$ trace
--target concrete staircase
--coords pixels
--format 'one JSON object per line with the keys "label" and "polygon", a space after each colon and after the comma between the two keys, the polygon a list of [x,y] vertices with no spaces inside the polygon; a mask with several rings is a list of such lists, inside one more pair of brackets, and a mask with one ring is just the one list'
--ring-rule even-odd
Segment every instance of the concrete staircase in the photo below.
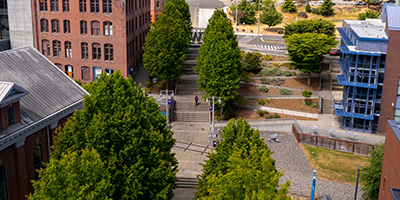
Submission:
{"label": "concrete staircase", "polygon": [[324,98],[322,100],[322,114],[332,114],[333,105],[332,104],[332,99]]}
{"label": "concrete staircase", "polygon": [[[183,63],[187,66],[186,67],[180,81],[179,81],[177,89],[177,95],[175,96],[175,100],[176,104],[173,117],[173,121],[184,122],[208,122],[209,120],[208,104],[205,103],[200,97],[207,93],[199,91],[197,82],[198,76],[194,73],[194,69],[197,64],[195,61],[198,55],[200,45],[196,44],[192,44],[189,49],[187,60]],[[198,101],[199,103],[196,107],[195,102],[195,98],[196,94],[199,97]]]}

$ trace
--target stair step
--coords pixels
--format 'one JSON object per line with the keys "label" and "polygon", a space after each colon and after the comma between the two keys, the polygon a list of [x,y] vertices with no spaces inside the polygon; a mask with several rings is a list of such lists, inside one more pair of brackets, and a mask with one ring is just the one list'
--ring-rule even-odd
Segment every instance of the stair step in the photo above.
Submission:
{"label": "stair step", "polygon": [[200,102],[196,107],[195,104],[194,97],[192,101],[186,101],[176,102],[175,105],[175,110],[178,111],[185,111],[183,110],[190,111],[208,111],[208,103],[204,103]]}

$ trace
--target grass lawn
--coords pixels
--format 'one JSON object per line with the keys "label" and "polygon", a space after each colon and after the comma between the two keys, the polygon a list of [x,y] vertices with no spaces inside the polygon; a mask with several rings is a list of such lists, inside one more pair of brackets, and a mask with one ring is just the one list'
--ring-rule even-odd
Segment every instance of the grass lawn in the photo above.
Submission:
{"label": "grass lawn", "polygon": [[345,152],[337,151],[320,147],[299,143],[299,144],[310,164],[312,168],[317,170],[317,177],[322,179],[344,183],[354,185],[356,184],[357,174],[357,164],[360,164],[360,167],[368,164],[368,157]]}

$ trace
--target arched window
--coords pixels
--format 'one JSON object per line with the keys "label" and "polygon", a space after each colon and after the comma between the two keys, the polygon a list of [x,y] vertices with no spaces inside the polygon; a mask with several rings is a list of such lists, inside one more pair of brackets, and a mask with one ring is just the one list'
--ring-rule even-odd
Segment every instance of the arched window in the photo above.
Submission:
{"label": "arched window", "polygon": [[101,45],[97,43],[93,43],[92,46],[92,59],[95,60],[100,60],[101,58]]}
{"label": "arched window", "polygon": [[109,61],[113,61],[113,45],[111,44],[104,44],[104,56],[105,54],[104,60]]}
{"label": "arched window", "polygon": [[73,66],[69,65],[65,65],[65,73],[71,78],[75,77],[74,76],[73,71]]}
{"label": "arched window", "polygon": [[50,48],[50,44],[48,40],[42,40],[42,54],[46,56],[50,56],[50,52],[51,52]]}
{"label": "arched window", "polygon": [[71,42],[67,41],[66,40],[64,45],[65,49],[65,58],[71,58],[72,56],[72,51]]}
{"label": "arched window", "polygon": [[81,58],[85,60],[89,59],[88,58],[88,43],[84,42],[82,42],[81,45]]}
{"label": "arched window", "polygon": [[159,0],[157,0],[156,3],[156,8],[159,8],[160,4],[159,6],[160,3]]}
{"label": "arched window", "polygon": [[98,21],[92,21],[91,24],[91,34],[96,36],[100,35],[100,22]]}
{"label": "arched window", "polygon": [[43,159],[42,148],[40,144],[39,144],[37,145],[36,145],[33,151],[34,168],[35,172],[35,179],[36,181],[39,177],[37,176],[39,175],[37,171],[38,170],[42,168],[43,166]]}
{"label": "arched window", "polygon": [[41,19],[40,22],[41,28],[41,32],[48,32],[49,31],[49,27],[48,20],[46,19]]}
{"label": "arched window", "polygon": [[62,70],[62,64],[58,63],[55,63],[55,64],[58,68]]}
{"label": "arched window", "polygon": [[81,78],[82,80],[89,81],[90,79],[90,68],[86,66],[82,66],[84,67],[81,67],[81,76],[82,74]]}
{"label": "arched window", "polygon": [[52,19],[51,21],[51,25],[52,33],[59,33],[60,31],[60,27],[59,20],[55,19]]}
{"label": "arched window", "polygon": [[57,40],[54,40],[53,43],[53,56],[56,57],[61,57],[61,42]]}
{"label": "arched window", "polygon": [[11,106],[8,110],[8,116],[9,126],[13,125],[14,123],[15,125],[15,117],[14,108],[12,107]]}
{"label": "arched window", "polygon": [[87,22],[85,21],[80,21],[80,33],[83,35],[87,34]]}
{"label": "arched window", "polygon": [[7,180],[6,175],[6,171],[4,166],[0,166],[0,199],[2,200],[6,200],[10,199],[8,197]]}
{"label": "arched window", "polygon": [[106,21],[102,24],[104,24],[103,28],[104,32],[103,30],[105,36],[109,36],[113,35],[113,31],[112,22]]}

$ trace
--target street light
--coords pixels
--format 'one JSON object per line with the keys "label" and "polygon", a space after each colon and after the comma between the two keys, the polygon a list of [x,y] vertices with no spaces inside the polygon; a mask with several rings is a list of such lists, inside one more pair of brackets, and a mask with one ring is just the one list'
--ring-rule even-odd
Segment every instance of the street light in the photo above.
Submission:
{"label": "street light", "polygon": [[[221,104],[221,97],[217,97],[213,96],[214,97],[207,97],[206,102],[207,104],[208,102],[210,106],[210,102],[209,99],[212,100],[212,107],[209,106],[209,111],[212,112],[212,120],[211,118],[212,123],[212,127],[210,132],[209,137],[213,137],[212,136],[214,132],[214,120],[215,122],[214,118],[215,112],[214,113],[215,105],[215,99],[218,99],[218,103]],[[209,113],[209,117],[211,117],[211,113]]]}
{"label": "street light", "polygon": [[258,29],[257,42],[257,46],[259,46],[259,41],[260,27],[260,2],[262,1],[258,0]]}
{"label": "street light", "polygon": [[[166,109],[166,113],[167,127],[169,127],[169,121],[170,123],[169,116],[169,106],[171,103],[171,101],[168,96],[169,94],[169,93],[168,89],[164,90],[160,90],[160,97],[161,99],[164,92],[166,96],[166,104],[165,102]],[[171,92],[171,97],[175,96],[174,95],[174,91],[173,90],[169,92]],[[162,104],[161,102],[160,104]]]}

